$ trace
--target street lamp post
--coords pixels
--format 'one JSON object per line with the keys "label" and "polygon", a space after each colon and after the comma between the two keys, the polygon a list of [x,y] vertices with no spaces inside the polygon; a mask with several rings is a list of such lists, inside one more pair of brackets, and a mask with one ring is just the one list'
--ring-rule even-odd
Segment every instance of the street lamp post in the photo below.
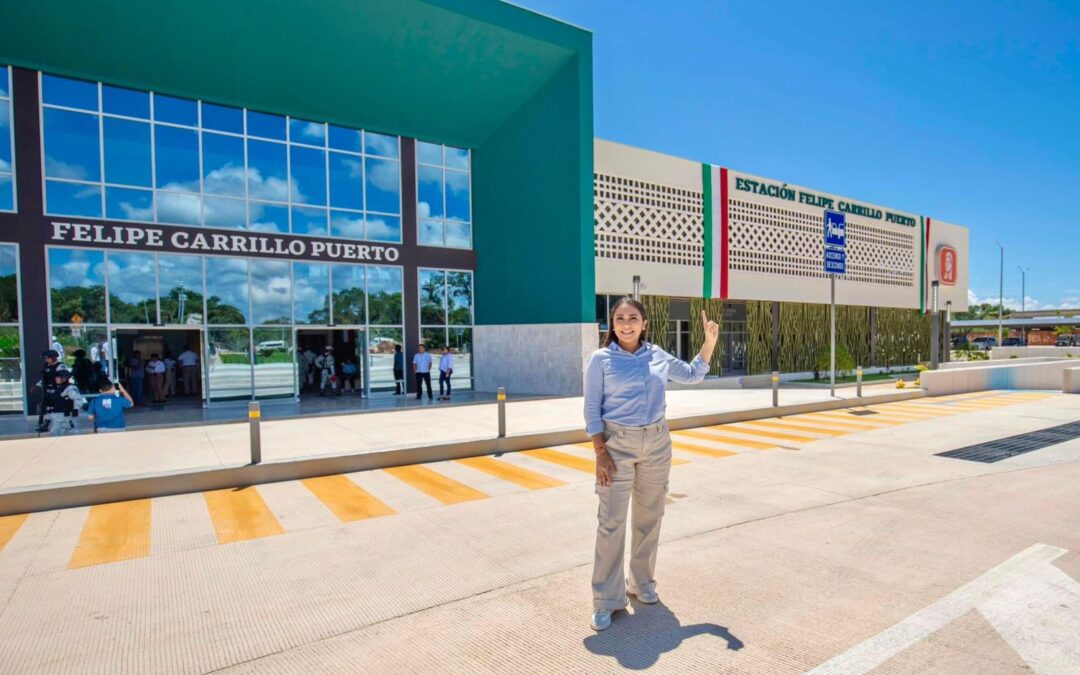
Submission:
{"label": "street lamp post", "polygon": [[641,277],[638,275],[634,275],[632,279],[632,295],[635,300],[640,300],[640,285]]}
{"label": "street lamp post", "polygon": [[934,280],[931,285],[932,289],[931,320],[931,370],[937,370],[939,363],[939,358],[941,337],[940,328],[940,317],[938,312],[939,292],[939,281]]}
{"label": "street lamp post", "polygon": [[[1018,270],[1021,272],[1022,278],[1021,311],[1025,312],[1026,294],[1026,272],[1031,268],[1025,268],[1018,266]],[[1026,328],[1022,327],[1022,335],[1025,347],[1026,345]]]}
{"label": "street lamp post", "polygon": [[1000,252],[999,288],[999,313],[997,345],[1000,346],[1003,341],[1003,287],[1004,253],[1004,248],[1000,242],[995,239],[995,243],[999,246]]}

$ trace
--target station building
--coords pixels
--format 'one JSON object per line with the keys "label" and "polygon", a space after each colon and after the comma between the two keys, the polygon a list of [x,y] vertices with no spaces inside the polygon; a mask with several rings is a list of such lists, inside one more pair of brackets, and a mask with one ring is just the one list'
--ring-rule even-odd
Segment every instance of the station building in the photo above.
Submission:
{"label": "station building", "polygon": [[844,211],[848,224],[848,273],[837,282],[842,342],[863,365],[906,365],[929,357],[929,310],[935,288],[941,308],[966,309],[967,230],[929,217],[592,138],[592,34],[500,1],[402,0],[392,3],[324,2],[315,9],[280,0],[221,4],[198,0],[168,7],[62,2],[45,9],[32,3],[7,3],[0,18],[9,29],[0,49],[0,375],[6,408],[30,412],[41,352],[58,343],[68,360],[80,348],[115,374],[131,353],[195,351],[200,357],[198,382],[188,398],[204,404],[305,394],[304,352],[332,345],[339,360],[356,359],[361,392],[375,397],[394,392],[393,347],[402,344],[408,364],[420,343],[456,353],[455,388],[540,394],[579,395],[584,361],[605,329],[611,297],[638,291],[650,309],[653,339],[685,359],[700,341],[700,307],[722,322],[723,339],[711,372],[722,375],[808,370],[827,332],[828,280],[821,263],[823,210]]}

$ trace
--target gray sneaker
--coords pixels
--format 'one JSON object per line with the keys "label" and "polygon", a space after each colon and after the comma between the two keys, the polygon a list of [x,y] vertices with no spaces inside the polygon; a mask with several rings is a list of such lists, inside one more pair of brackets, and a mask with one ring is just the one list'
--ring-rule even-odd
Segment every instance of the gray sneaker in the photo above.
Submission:
{"label": "gray sneaker", "polygon": [[658,596],[655,591],[650,591],[646,592],[641,592],[636,594],[636,597],[639,602],[646,604],[656,604],[659,600]]}
{"label": "gray sneaker", "polygon": [[598,609],[593,612],[591,623],[591,627],[597,631],[602,631],[608,628],[612,622],[612,616],[613,610],[607,609]]}

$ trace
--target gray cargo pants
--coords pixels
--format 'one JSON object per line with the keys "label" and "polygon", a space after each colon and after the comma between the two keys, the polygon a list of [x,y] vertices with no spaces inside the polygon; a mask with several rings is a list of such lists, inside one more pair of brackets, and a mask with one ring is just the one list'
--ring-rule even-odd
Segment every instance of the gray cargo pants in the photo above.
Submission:
{"label": "gray cargo pants", "polygon": [[[671,443],[667,421],[662,421],[645,427],[632,427],[606,422],[604,435],[607,449],[616,466],[614,480],[607,486],[595,486],[599,499],[597,536],[592,584],[594,609],[620,609],[626,606],[626,593],[651,592],[655,590],[654,572],[662,518],[664,511],[672,456]],[[628,587],[625,580],[623,563],[626,533],[626,517],[632,494],[630,580]]]}

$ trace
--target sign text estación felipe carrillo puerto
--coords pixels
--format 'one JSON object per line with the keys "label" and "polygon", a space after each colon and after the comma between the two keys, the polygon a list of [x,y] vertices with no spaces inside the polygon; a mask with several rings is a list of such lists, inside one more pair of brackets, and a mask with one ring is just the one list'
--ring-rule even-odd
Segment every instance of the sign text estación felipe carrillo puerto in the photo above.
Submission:
{"label": "sign text estaci\u00f3n felipe carrillo puerto", "polygon": [[387,245],[339,242],[285,235],[257,233],[226,233],[185,229],[166,229],[133,225],[111,225],[52,221],[52,241],[68,243],[105,244],[143,248],[156,248],[165,250],[228,254],[254,254],[317,258],[370,262],[396,262],[400,256],[399,248]]}

